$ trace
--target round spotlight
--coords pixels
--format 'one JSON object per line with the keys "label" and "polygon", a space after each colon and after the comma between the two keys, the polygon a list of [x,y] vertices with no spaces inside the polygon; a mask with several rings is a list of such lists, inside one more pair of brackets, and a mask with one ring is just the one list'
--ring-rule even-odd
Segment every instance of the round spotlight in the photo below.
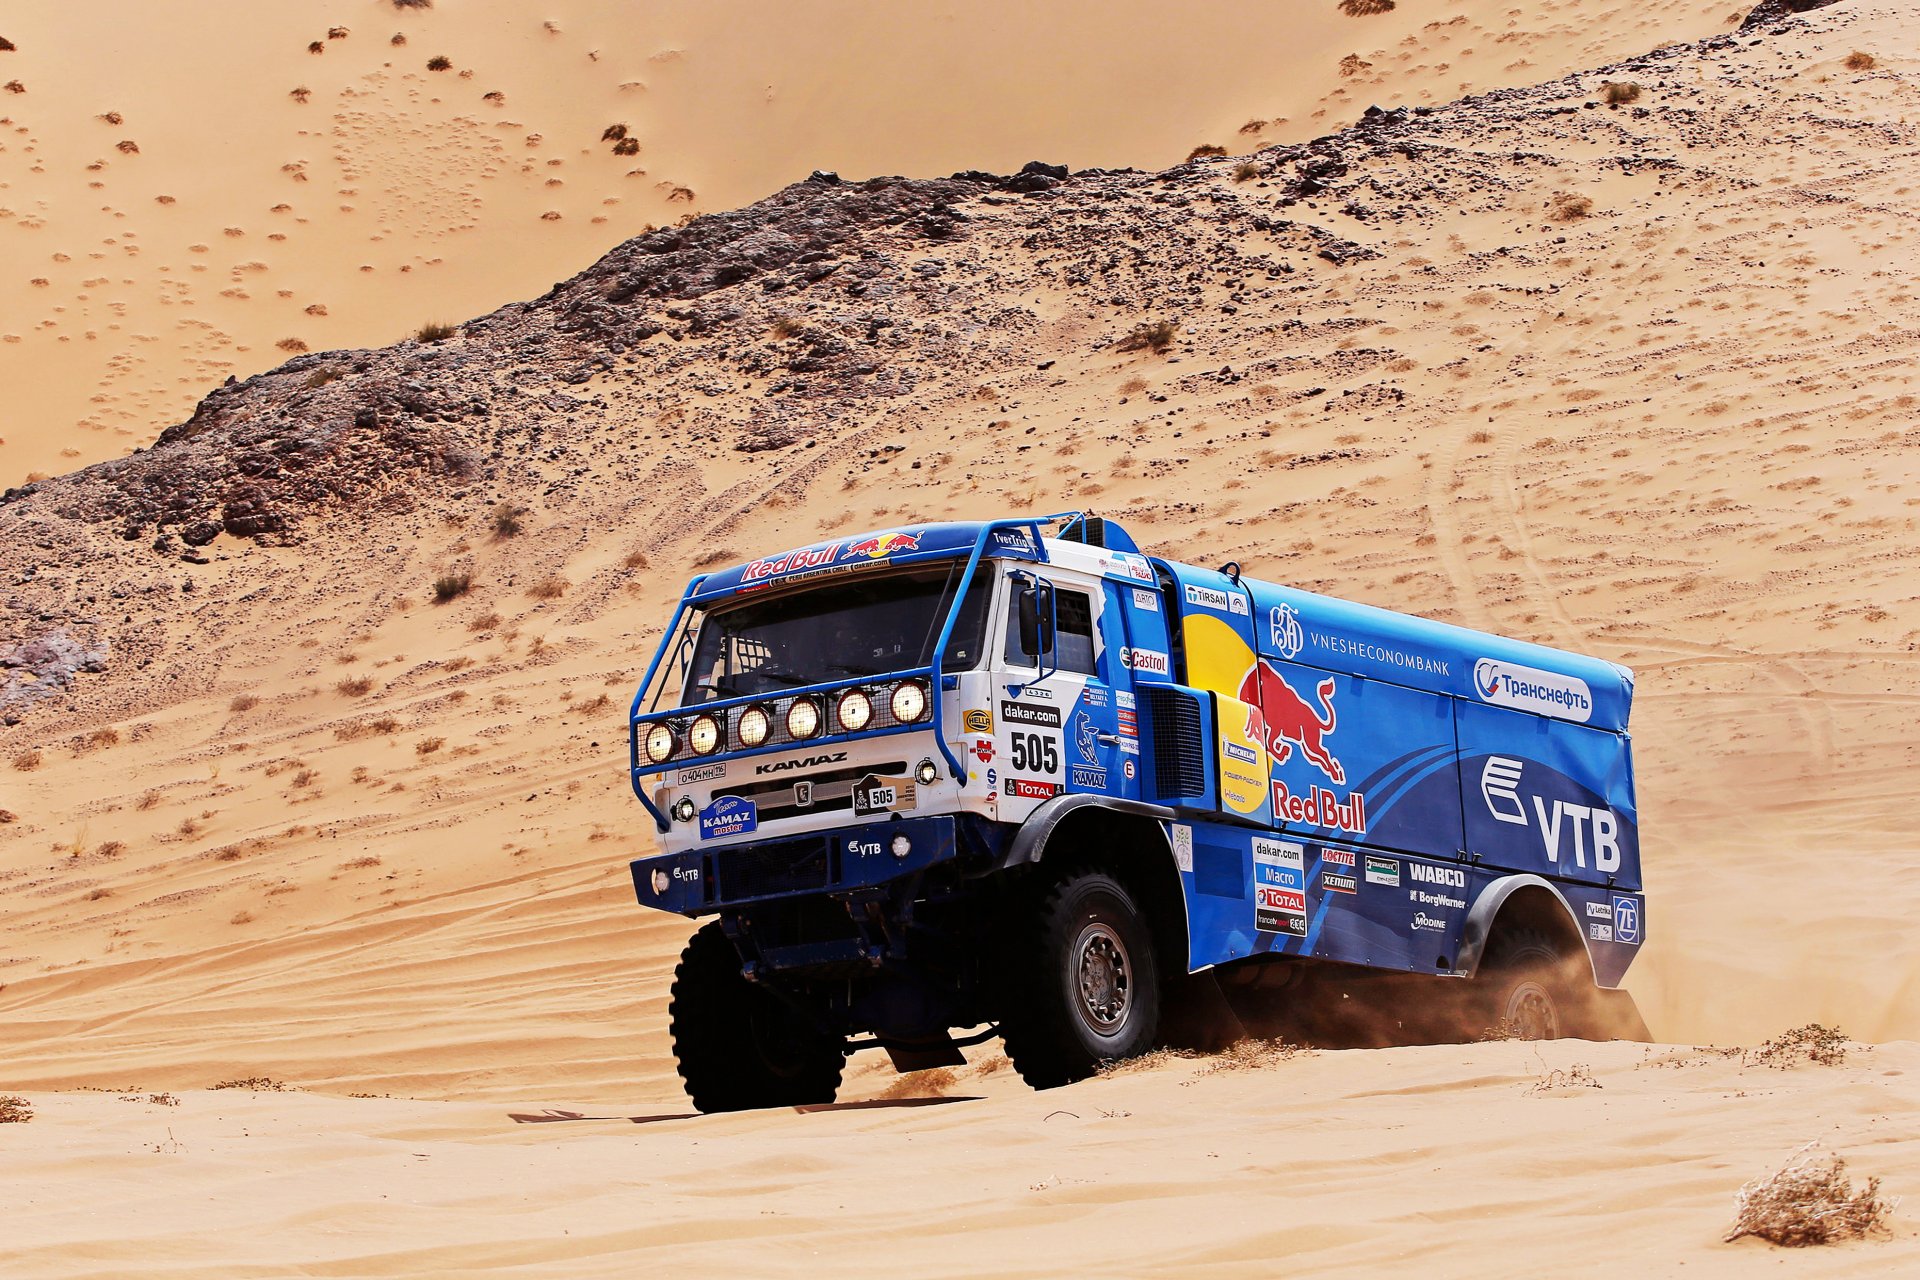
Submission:
{"label": "round spotlight", "polygon": [[836,717],[843,731],[851,733],[860,731],[870,722],[873,710],[871,700],[866,693],[858,689],[852,689],[841,695],[836,705]]}
{"label": "round spotlight", "polygon": [[891,842],[891,851],[897,859],[905,859],[911,852],[912,846],[910,840],[905,834],[894,836]]}
{"label": "round spotlight", "polygon": [[673,816],[682,822],[692,822],[696,814],[696,806],[691,797],[684,797],[674,805]]}
{"label": "round spotlight", "polygon": [[918,765],[915,772],[916,781],[922,786],[932,786],[938,779],[939,775],[937,767],[931,759],[923,759]]}
{"label": "round spotlight", "polygon": [[810,698],[801,698],[793,703],[787,712],[786,723],[789,734],[796,740],[804,741],[817,735],[821,726],[820,704]]}
{"label": "round spotlight", "polygon": [[925,717],[929,710],[926,688],[916,681],[908,681],[895,686],[890,699],[890,709],[896,722],[903,724],[911,724]]}
{"label": "round spotlight", "polygon": [[721,735],[718,723],[712,715],[701,715],[694,720],[688,730],[688,742],[692,751],[697,754],[708,754],[713,752],[719,745]]}
{"label": "round spotlight", "polygon": [[662,722],[655,722],[648,731],[645,740],[645,749],[648,759],[655,764],[663,763],[672,757],[678,745],[670,726]]}
{"label": "round spotlight", "polygon": [[671,882],[668,874],[663,868],[656,868],[652,870],[651,885],[656,896],[663,896],[669,888]]}
{"label": "round spotlight", "polygon": [[756,705],[747,708],[741,715],[737,723],[737,734],[742,745],[750,748],[759,746],[767,740],[770,730],[770,717],[766,708]]}

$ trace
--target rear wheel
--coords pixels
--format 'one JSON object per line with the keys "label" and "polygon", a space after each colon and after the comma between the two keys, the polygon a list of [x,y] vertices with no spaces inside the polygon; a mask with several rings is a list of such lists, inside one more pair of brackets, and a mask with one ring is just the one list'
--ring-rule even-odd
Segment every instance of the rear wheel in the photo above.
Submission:
{"label": "rear wheel", "polygon": [[841,1041],[821,1031],[800,1012],[743,977],[738,954],[716,921],[697,930],[684,949],[672,983],[669,1013],[673,1045],[679,1073],[697,1110],[715,1112],[833,1102],[844,1065]]}
{"label": "rear wheel", "polygon": [[1065,876],[1042,895],[1019,931],[1006,984],[1002,1025],[1007,1054],[1024,1080],[1033,1088],[1050,1088],[1090,1076],[1102,1062],[1136,1056],[1153,1046],[1160,1019],[1160,981],[1150,928],[1127,886],[1105,872],[1081,871]]}
{"label": "rear wheel", "polygon": [[1483,985],[1479,1009],[1491,1028],[1523,1040],[1551,1040],[1578,1033],[1586,1005],[1584,994],[1565,957],[1542,935],[1522,929],[1497,935],[1483,961],[1477,983]]}

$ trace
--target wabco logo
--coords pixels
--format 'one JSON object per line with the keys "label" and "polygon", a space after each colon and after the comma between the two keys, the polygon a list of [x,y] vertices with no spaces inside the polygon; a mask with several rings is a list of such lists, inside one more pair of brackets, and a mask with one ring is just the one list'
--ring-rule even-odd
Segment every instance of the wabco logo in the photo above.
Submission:
{"label": "wabco logo", "polygon": [[771,762],[758,766],[755,771],[758,776],[827,764],[843,762],[847,759],[847,752],[841,751],[832,753],[816,755],[788,760]]}
{"label": "wabco logo", "polygon": [[899,553],[918,549],[920,540],[916,533],[887,533],[849,544],[845,549],[842,557],[849,559],[857,557],[880,559]]}
{"label": "wabco logo", "polygon": [[1270,641],[1276,653],[1282,658],[1293,659],[1304,647],[1304,633],[1296,612],[1291,605],[1279,605],[1271,609],[1269,615]]}
{"label": "wabco logo", "polygon": [[1456,868],[1445,867],[1410,861],[1407,865],[1407,873],[1411,880],[1439,886],[1458,888],[1464,888],[1467,882],[1464,872]]}
{"label": "wabco logo", "polygon": [[1590,720],[1592,710],[1591,691],[1585,682],[1578,678],[1484,658],[1475,665],[1475,688],[1482,701],[1577,722]]}

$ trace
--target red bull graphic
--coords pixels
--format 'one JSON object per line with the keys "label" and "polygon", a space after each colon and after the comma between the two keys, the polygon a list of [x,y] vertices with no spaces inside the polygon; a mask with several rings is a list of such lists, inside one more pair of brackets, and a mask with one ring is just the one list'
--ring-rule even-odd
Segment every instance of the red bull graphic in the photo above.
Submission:
{"label": "red bull graphic", "polygon": [[839,542],[821,548],[804,548],[776,557],[758,559],[745,566],[741,575],[742,582],[749,583],[831,564],[841,550]]}
{"label": "red bull graphic", "polygon": [[853,542],[845,547],[842,557],[850,559],[859,556],[874,559],[880,559],[919,548],[920,540],[918,535],[910,533],[887,533]]}
{"label": "red bull graphic", "polygon": [[1283,676],[1265,661],[1258,661],[1242,681],[1237,698],[1257,709],[1249,711],[1248,734],[1265,745],[1277,764],[1289,760],[1294,746],[1336,785],[1345,783],[1345,772],[1341,762],[1328,751],[1323,741],[1334,733],[1337,721],[1332,699],[1337,683],[1331,678],[1321,681],[1316,688],[1320,708],[1319,713],[1287,683]]}

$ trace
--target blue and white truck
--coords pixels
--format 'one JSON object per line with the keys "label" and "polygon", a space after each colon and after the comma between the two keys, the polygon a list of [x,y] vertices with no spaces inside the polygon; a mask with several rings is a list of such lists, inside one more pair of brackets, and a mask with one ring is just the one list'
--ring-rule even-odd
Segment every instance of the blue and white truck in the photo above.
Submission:
{"label": "blue and white truck", "polygon": [[1391,1022],[1424,1035],[1604,1036],[1639,1022],[1619,984],[1646,936],[1628,716],[1633,676],[1616,664],[1243,577],[1145,555],[1117,522],[1074,514],[911,526],[797,547],[692,579],[631,706],[632,787],[658,829],[660,852],[631,863],[640,904],[710,921],[690,938],[674,976],[669,1017],[680,1075],[703,1112],[831,1101],[848,1053],[879,1046],[904,1070],[961,1061],[960,1048],[998,1034],[1017,1071],[1036,1088],[1063,1084],[1170,1039],[1195,1039],[1215,1014],[1312,1008],[1315,991],[1392,1004]]}

